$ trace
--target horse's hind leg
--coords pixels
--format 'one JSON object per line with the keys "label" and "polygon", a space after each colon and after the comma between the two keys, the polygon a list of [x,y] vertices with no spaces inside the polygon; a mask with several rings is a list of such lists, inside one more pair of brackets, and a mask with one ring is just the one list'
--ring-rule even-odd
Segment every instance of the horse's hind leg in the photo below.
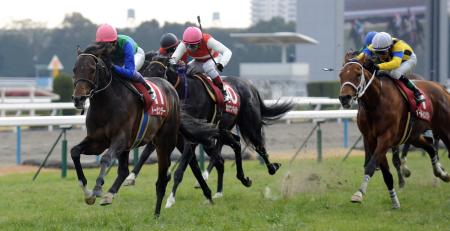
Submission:
{"label": "horse's hind leg", "polygon": [[78,145],[74,146],[71,150],[71,157],[73,161],[77,175],[78,180],[84,194],[85,198],[85,202],[90,205],[95,203],[96,198],[92,191],[87,189],[87,181],[82,168],[80,160],[80,154],[83,153],[87,155],[98,155],[102,153],[105,148],[100,144],[94,142],[93,140],[86,137]]}
{"label": "horse's hind leg", "polygon": [[433,144],[430,144],[423,136],[420,136],[414,144],[416,146],[422,148],[429,154],[431,161],[433,169],[433,172],[435,176],[446,182],[450,182],[450,177],[448,173],[446,172],[442,166],[439,161],[439,158],[437,154],[437,150],[434,148]]}
{"label": "horse's hind leg", "polygon": [[381,158],[379,165],[382,173],[383,174],[383,178],[388,190],[392,204],[392,208],[395,209],[396,209],[400,208],[400,204],[396,193],[394,189],[393,177],[389,170],[389,166],[387,160],[386,155],[383,155]]}
{"label": "horse's hind leg", "polygon": [[113,184],[108,191],[108,193],[104,195],[100,203],[100,205],[107,205],[111,204],[114,196],[118,191],[123,182],[129,173],[128,165],[129,161],[129,151],[123,151],[118,157],[118,165],[117,176]]}
{"label": "horse's hind leg", "polygon": [[141,169],[147,160],[150,156],[153,151],[155,150],[155,146],[151,143],[150,143],[146,145],[140,157],[136,166],[135,165],[133,169],[131,172],[125,180],[123,184],[124,186],[128,186],[135,185],[135,181]]}
{"label": "horse's hind leg", "polygon": [[410,148],[410,144],[408,143],[404,145],[402,149],[402,153],[400,161],[401,164],[400,167],[402,175],[408,178],[411,174],[411,172],[406,165],[407,158],[407,154],[408,154]]}
{"label": "horse's hind leg", "polygon": [[399,183],[399,187],[402,188],[403,188],[405,184],[405,180],[401,172],[401,167],[400,169],[401,163],[399,155],[399,148],[397,145],[396,147],[392,147],[392,160],[393,164],[396,169],[398,177]]}
{"label": "horse's hind leg", "polygon": [[194,175],[198,181],[203,191],[204,196],[205,196],[210,204],[212,204],[213,203],[211,195],[211,191],[203,178],[200,167],[199,167],[195,154],[193,154],[191,160],[190,158],[189,164]]}

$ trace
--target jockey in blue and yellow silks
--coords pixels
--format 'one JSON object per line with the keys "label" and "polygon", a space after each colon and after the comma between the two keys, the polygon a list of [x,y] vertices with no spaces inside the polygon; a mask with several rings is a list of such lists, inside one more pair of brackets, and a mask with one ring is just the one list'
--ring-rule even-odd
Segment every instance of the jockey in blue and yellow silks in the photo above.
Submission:
{"label": "jockey in blue and yellow silks", "polygon": [[405,74],[413,73],[412,71],[416,65],[417,59],[412,48],[404,41],[391,37],[391,35],[385,32],[380,32],[373,37],[372,42],[365,50],[356,57],[357,60],[363,60],[366,56],[371,56],[375,58],[375,62],[371,68],[378,71],[386,72],[393,78],[402,81],[409,89],[413,91],[417,104],[425,101],[425,97],[417,88],[412,81],[405,77]]}

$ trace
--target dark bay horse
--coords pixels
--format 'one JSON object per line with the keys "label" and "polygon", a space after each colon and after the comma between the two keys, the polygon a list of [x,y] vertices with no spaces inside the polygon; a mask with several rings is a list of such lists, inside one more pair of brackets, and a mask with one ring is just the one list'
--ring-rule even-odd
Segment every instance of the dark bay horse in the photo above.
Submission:
{"label": "dark bay horse", "polygon": [[[222,196],[223,176],[224,168],[223,159],[220,155],[223,144],[230,146],[234,150],[236,161],[237,178],[248,188],[251,184],[251,180],[245,176],[242,166],[241,147],[239,137],[231,133],[231,129],[237,124],[241,134],[245,141],[252,146],[263,159],[271,176],[280,168],[280,163],[271,163],[266,150],[263,130],[263,126],[278,119],[293,108],[293,103],[280,103],[269,106],[265,105],[256,88],[247,81],[241,78],[235,77],[228,77],[223,79],[236,91],[240,98],[241,102],[238,115],[234,115],[226,113],[222,113],[219,124],[220,136],[217,142],[216,150],[209,151],[205,149],[206,153],[212,156],[210,164],[214,164],[218,173],[218,183],[216,197]],[[185,104],[189,106],[187,112],[193,117],[211,122],[215,114],[215,104],[209,96],[202,82],[198,78],[188,75],[189,76],[180,77],[174,67],[169,64],[169,58],[161,56],[155,56],[146,68],[141,69],[144,76],[156,76],[167,79],[176,89],[178,94]],[[186,160],[182,160],[175,174],[172,193],[167,202],[166,207],[170,207],[175,201],[175,192],[178,185],[181,182],[183,173],[186,168]],[[140,161],[136,168],[132,170],[133,177],[138,173],[144,161],[150,155],[151,151],[146,148],[140,157]],[[183,155],[182,159],[191,158]],[[218,155],[215,159],[214,155]]]}
{"label": "dark bay horse", "polygon": [[[102,186],[104,182],[105,171],[111,163],[112,158],[118,158],[118,174],[112,186],[104,196],[101,205],[110,204],[125,178],[129,174],[128,165],[129,152],[139,128],[144,106],[140,100],[120,77],[110,70],[111,65],[109,57],[104,48],[97,46],[90,46],[83,52],[79,51],[73,71],[74,88],[73,99],[76,108],[82,109],[86,99],[90,98],[90,106],[87,112],[86,118],[87,136],[78,144],[71,149],[71,156],[74,163],[78,179],[85,196],[85,203],[94,204],[96,197],[102,196]],[[158,178],[156,184],[156,190],[157,200],[154,215],[159,217],[162,200],[164,196],[168,179],[167,172],[170,165],[170,155],[176,144],[180,133],[191,138],[200,136],[199,140],[207,140],[218,135],[218,131],[208,125],[199,123],[181,110],[178,95],[170,83],[160,78],[152,78],[151,80],[161,91],[167,101],[166,116],[155,116],[149,115],[147,129],[138,145],[152,143],[156,148],[158,160]],[[80,154],[93,155],[98,155],[108,149],[101,159],[100,164],[101,169],[93,191],[87,190],[87,182],[80,163]]]}
{"label": "dark bay horse", "polygon": [[[351,202],[361,202],[367,188],[368,182],[378,166],[381,170],[384,181],[389,192],[393,208],[399,208],[400,204],[393,185],[393,180],[386,157],[386,153],[390,148],[398,146],[402,139],[407,120],[408,106],[392,80],[384,78],[375,77],[375,73],[370,72],[364,68],[362,63],[346,61],[339,74],[341,85],[339,100],[344,108],[349,108],[351,102],[355,97],[358,101],[357,125],[363,136],[365,152],[365,171],[363,181],[360,188],[351,198]],[[450,146],[450,128],[441,124],[446,124],[450,116],[450,95],[442,85],[428,81],[416,81],[417,86],[426,93],[432,103],[433,111],[431,123],[417,119],[414,123],[410,135],[406,142],[424,149],[430,155],[434,175],[446,182],[450,181],[450,177],[441,166],[433,144],[421,135],[426,129],[430,129],[443,141],[447,148]]]}

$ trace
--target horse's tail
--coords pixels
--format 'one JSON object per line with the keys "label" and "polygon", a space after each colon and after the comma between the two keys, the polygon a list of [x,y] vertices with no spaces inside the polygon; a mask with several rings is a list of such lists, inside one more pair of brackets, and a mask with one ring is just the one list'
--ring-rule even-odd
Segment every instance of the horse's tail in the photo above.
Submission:
{"label": "horse's tail", "polygon": [[237,122],[242,137],[246,142],[254,147],[260,147],[264,145],[264,137],[262,127],[281,118],[283,115],[292,109],[294,105],[290,102],[278,103],[278,102],[273,105],[268,106],[264,104],[264,102],[256,88],[251,87],[252,94],[252,98],[249,98],[249,102],[242,106],[241,106]]}
{"label": "horse's tail", "polygon": [[260,108],[262,119],[263,124],[265,125],[270,124],[275,121],[278,120],[285,114],[293,109],[294,105],[293,103],[289,101],[280,103],[278,101],[274,104],[269,106],[265,105],[258,91],[257,93],[256,91],[258,99],[260,103]]}
{"label": "horse's tail", "polygon": [[189,140],[196,143],[201,143],[206,145],[211,145],[212,139],[210,138],[215,138],[219,137],[219,130],[211,124],[204,123],[199,120],[194,118],[185,112],[184,112],[182,108],[180,116],[180,131],[183,136]]}

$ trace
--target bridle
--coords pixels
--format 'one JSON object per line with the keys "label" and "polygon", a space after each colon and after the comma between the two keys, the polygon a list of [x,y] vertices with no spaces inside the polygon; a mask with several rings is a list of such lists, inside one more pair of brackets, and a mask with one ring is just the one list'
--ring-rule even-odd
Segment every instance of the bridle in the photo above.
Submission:
{"label": "bridle", "polygon": [[[150,61],[149,66],[153,64],[157,64],[161,66],[162,68],[163,66],[164,72],[163,78],[167,80],[168,80],[167,72],[168,70],[168,66],[166,65],[162,62],[154,60],[155,61]],[[177,80],[175,84],[174,83],[174,88],[177,88],[180,82],[180,80],[178,77]]]}
{"label": "bridle", "polygon": [[344,86],[348,85],[355,89],[355,91],[358,93],[353,97],[356,98],[361,98],[364,94],[369,86],[370,86],[374,79],[376,74],[376,71],[373,72],[372,76],[368,82],[366,82],[364,74],[364,69],[363,65],[358,62],[347,62],[344,66],[343,68],[349,64],[356,64],[360,66],[361,68],[360,82],[358,86],[349,81],[344,82],[341,86],[340,91],[341,93]]}
{"label": "bridle", "polygon": [[[79,56],[88,56],[93,57],[96,63],[95,76],[95,77],[94,81],[90,80],[91,79],[81,78],[77,79],[74,84],[75,88],[79,82],[86,82],[90,84],[91,86],[91,90],[88,95],[85,95],[81,97],[91,98],[95,95],[104,90],[110,86],[112,81],[112,73],[111,71],[107,71],[107,69],[105,66],[103,61],[96,56],[92,54],[87,53],[83,53],[78,55]],[[100,78],[99,75],[102,69],[105,73],[109,72],[110,79],[109,80],[108,84],[100,89],[99,90],[99,86],[100,88],[99,81]]]}

